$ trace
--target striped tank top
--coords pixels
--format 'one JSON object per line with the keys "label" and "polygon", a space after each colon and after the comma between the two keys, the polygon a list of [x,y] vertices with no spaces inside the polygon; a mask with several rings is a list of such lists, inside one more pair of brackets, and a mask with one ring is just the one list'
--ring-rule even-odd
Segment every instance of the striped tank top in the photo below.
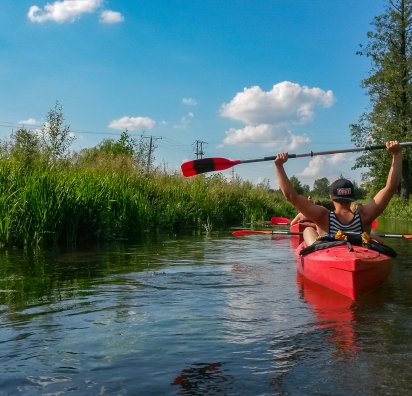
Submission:
{"label": "striped tank top", "polygon": [[336,216],[335,211],[330,211],[329,218],[329,234],[334,235],[340,230],[344,232],[358,233],[361,234],[363,230],[361,218],[359,212],[356,212],[352,220],[349,224],[342,224]]}

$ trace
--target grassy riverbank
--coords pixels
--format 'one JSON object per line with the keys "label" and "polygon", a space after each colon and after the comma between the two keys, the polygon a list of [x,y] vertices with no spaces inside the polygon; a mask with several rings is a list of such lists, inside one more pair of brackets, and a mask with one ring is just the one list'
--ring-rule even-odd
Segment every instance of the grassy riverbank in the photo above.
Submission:
{"label": "grassy riverbank", "polygon": [[[168,174],[156,171],[147,173],[134,166],[127,157],[107,158],[92,163],[72,160],[51,165],[41,161],[35,161],[29,164],[7,158],[0,160],[0,245],[21,247],[48,246],[55,244],[71,245],[123,239],[137,240],[145,233],[185,233],[224,230],[235,225],[249,226],[267,220],[272,216],[294,217],[296,213],[280,193],[242,181],[228,182],[219,174],[186,178],[178,174]],[[399,218],[411,218],[412,206],[409,202],[394,198],[384,213],[384,217]]]}
{"label": "grassy riverbank", "polygon": [[[139,240],[144,234],[163,233],[194,233],[226,230],[232,226],[252,226],[267,220],[272,216],[294,218],[296,211],[279,192],[238,180],[228,181],[218,173],[185,178],[179,173],[160,172],[148,166],[147,156],[143,154],[145,147],[133,140],[124,132],[118,141],[106,141],[92,149],[87,149],[66,157],[47,146],[40,146],[35,134],[21,130],[10,144],[3,144],[0,159],[0,246],[34,247],[58,245],[72,246],[78,244],[117,240]],[[412,216],[411,202],[393,199],[383,216],[408,219]]]}
{"label": "grassy riverbank", "polygon": [[87,165],[70,161],[51,166],[40,162],[27,165],[8,159],[0,160],[0,245],[5,246],[43,246],[57,243],[71,245],[77,243],[103,241],[118,239],[137,239],[145,232],[187,232],[224,229],[230,226],[268,220],[271,215],[292,217],[293,210],[278,193],[243,182],[228,182],[219,175],[184,178],[180,175],[154,172],[148,174],[133,167],[125,157],[123,162],[116,158],[116,166],[111,166],[110,161],[95,162]]}
{"label": "grassy riverbank", "polygon": [[394,218],[406,220],[410,220],[412,217],[412,199],[406,200],[397,197],[393,197],[384,212],[384,217],[390,218]]}

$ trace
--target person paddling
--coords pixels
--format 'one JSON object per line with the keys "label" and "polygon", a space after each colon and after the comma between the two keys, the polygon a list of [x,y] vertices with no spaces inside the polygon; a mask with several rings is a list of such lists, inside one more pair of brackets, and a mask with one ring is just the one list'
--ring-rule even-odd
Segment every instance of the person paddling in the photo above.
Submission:
{"label": "person paddling", "polygon": [[[307,222],[311,222],[311,220],[306,217],[300,212],[291,220],[290,225],[291,226],[298,223]],[[307,199],[317,205],[321,205],[321,201],[319,200],[313,200],[310,195],[309,197],[308,195]]]}
{"label": "person paddling", "polygon": [[286,199],[300,212],[307,218],[311,219],[317,225],[317,230],[311,227],[307,227],[302,235],[307,246],[312,245],[319,237],[329,235],[334,237],[337,231],[361,233],[366,232],[370,234],[373,220],[377,218],[384,210],[397,190],[401,179],[402,167],[402,152],[401,147],[398,141],[389,141],[385,143],[387,149],[392,155],[392,163],[387,178],[386,185],[367,203],[363,205],[359,209],[355,214],[351,210],[350,204],[355,201],[354,187],[351,181],[341,178],[332,183],[330,187],[330,195],[334,208],[334,212],[322,206],[316,205],[304,196],[297,193],[289,179],[285,171],[284,166],[288,159],[288,152],[283,152],[279,153],[274,161],[278,183],[281,190]]}

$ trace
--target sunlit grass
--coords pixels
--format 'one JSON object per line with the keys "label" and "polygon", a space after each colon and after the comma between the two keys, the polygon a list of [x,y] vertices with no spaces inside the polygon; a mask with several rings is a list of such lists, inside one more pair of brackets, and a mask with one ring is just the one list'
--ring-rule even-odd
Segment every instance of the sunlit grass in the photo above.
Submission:
{"label": "sunlit grass", "polygon": [[407,200],[401,199],[398,197],[394,197],[390,202],[385,211],[383,215],[389,218],[393,218],[412,219],[412,199]]}
{"label": "sunlit grass", "polygon": [[0,161],[0,245],[5,246],[42,246],[54,244],[73,244],[122,239],[137,239],[144,233],[151,232],[170,233],[224,230],[231,226],[268,220],[272,216],[293,216],[293,209],[278,193],[243,182],[228,182],[219,175],[185,178],[178,174],[168,174],[160,172],[147,173],[134,167],[126,158],[108,158],[86,164],[69,162],[58,165],[48,166],[40,162],[27,165],[7,158]]}

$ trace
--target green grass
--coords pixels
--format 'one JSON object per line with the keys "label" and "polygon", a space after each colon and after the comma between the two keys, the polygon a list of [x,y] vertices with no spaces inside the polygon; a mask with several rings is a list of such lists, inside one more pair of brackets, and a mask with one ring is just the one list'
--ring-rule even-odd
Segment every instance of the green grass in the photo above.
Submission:
{"label": "green grass", "polygon": [[395,218],[408,220],[412,218],[412,199],[406,200],[402,199],[398,197],[393,197],[383,214],[383,217],[388,218]]}
{"label": "green grass", "polygon": [[282,216],[292,216],[293,208],[285,202],[281,194],[241,182],[229,183],[220,175],[185,178],[178,174],[168,174],[157,172],[147,174],[136,169],[130,163],[117,160],[116,166],[111,166],[109,161],[103,161],[92,166],[83,164],[74,165],[68,162],[62,165],[49,166],[39,162],[27,166],[7,158],[0,160],[0,245],[5,246],[48,246],[54,244],[74,244],[123,239],[137,239],[147,232],[173,233],[196,232],[226,229],[231,226],[267,220],[273,215]]}
{"label": "green grass", "polygon": [[[51,246],[56,244],[68,246],[114,240],[138,240],[149,233],[195,233],[225,230],[233,226],[252,226],[268,220],[273,216],[293,218],[297,212],[279,193],[241,181],[229,182],[219,174],[202,175],[186,178],[177,173],[171,174],[155,171],[148,173],[138,169],[129,156],[110,155],[94,156],[92,161],[83,161],[77,158],[50,164],[41,159],[24,161],[8,156],[0,160],[0,246],[34,247]],[[412,203],[394,198],[384,213],[384,217],[412,218]]]}

